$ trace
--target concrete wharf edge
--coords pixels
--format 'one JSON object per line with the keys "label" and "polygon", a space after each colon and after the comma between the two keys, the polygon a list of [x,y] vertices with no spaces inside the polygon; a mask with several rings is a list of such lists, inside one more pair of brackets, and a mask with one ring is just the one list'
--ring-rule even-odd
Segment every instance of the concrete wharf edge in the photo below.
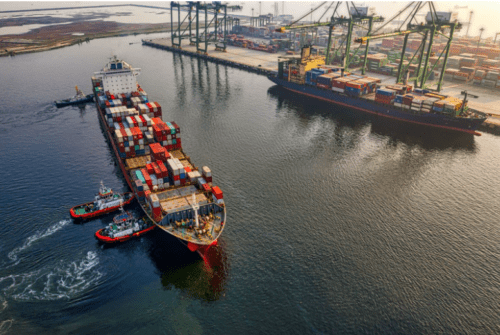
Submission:
{"label": "concrete wharf edge", "polygon": [[[196,46],[189,45],[188,41],[183,41],[181,48],[173,47],[170,38],[161,38],[152,40],[142,40],[143,45],[178,53],[207,60],[212,62],[229,66],[257,74],[266,76],[278,70],[277,65],[279,55],[284,57],[284,53],[277,53],[273,54],[255,50],[251,50],[235,46],[226,46],[227,52],[220,51],[216,51],[214,46],[209,46],[210,49],[204,54],[196,51]],[[485,113],[490,114],[486,120],[479,128],[479,130],[500,135],[500,111],[481,108],[480,104],[469,103],[470,106]],[[263,63],[263,66],[257,63]]]}

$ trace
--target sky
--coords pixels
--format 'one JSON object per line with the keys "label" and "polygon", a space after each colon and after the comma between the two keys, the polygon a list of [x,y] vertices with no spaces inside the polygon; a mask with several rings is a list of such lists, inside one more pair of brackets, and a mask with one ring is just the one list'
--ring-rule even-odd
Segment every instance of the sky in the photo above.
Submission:
{"label": "sky", "polygon": [[[459,13],[459,21],[466,24],[469,18],[469,14],[471,10],[473,11],[469,33],[470,36],[478,36],[480,32],[480,28],[484,28],[483,38],[490,37],[494,37],[497,32],[500,32],[500,1],[433,1],[437,11],[454,11]],[[137,3],[138,1],[51,1],[44,2],[22,1],[0,1],[0,12],[6,10],[61,7],[109,4],[130,3]],[[377,14],[390,18],[398,11],[408,4],[408,1],[354,1],[355,5],[375,7]],[[275,1],[230,1],[229,4],[238,4],[243,6],[243,11],[237,14],[251,15],[253,10],[254,15],[271,13],[274,14],[275,10]],[[322,2],[314,1],[286,1],[284,4],[285,14],[291,14],[296,18],[311,12],[311,8],[318,6]],[[169,1],[160,2],[156,1],[139,1],[144,4],[165,7],[169,7]],[[332,2],[328,2],[319,9],[312,16],[313,20],[318,20],[320,16],[324,13],[326,8]],[[347,14],[345,1],[340,7],[340,14]],[[282,15],[283,1],[278,2],[278,13]],[[462,31],[458,35],[465,34],[467,26],[465,25]],[[311,16],[307,15],[305,19],[310,20]]]}

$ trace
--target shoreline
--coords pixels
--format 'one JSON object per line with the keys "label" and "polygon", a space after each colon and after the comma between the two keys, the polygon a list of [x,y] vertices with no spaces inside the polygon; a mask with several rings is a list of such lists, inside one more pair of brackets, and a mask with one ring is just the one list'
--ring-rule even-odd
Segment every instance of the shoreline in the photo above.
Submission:
{"label": "shoreline", "polygon": [[[27,33],[16,35],[6,35],[0,36],[0,57],[14,56],[20,54],[42,52],[88,42],[94,39],[156,33],[171,32],[171,28],[170,23],[154,24],[123,24],[114,22],[100,21],[92,21],[90,22],[79,22],[71,24],[47,26],[32,30]],[[71,35],[75,33],[83,33],[83,36]],[[175,30],[177,23],[174,23]]]}

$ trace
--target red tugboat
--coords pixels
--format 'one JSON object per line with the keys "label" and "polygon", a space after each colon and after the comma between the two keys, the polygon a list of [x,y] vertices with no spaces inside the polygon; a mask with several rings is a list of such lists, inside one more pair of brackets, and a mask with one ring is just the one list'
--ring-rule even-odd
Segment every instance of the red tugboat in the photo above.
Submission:
{"label": "red tugboat", "polygon": [[132,237],[138,237],[152,230],[156,227],[151,220],[146,217],[138,219],[128,211],[124,211],[121,207],[121,213],[117,215],[113,218],[113,222],[106,227],[99,230],[95,233],[95,237],[100,241],[106,243],[114,243],[127,241]]}
{"label": "red tugboat", "polygon": [[102,182],[101,183],[99,193],[95,197],[94,201],[76,206],[70,209],[70,214],[74,219],[83,220],[93,218],[103,214],[109,213],[119,209],[121,205],[129,205],[134,198],[133,192],[128,192],[121,194],[116,194],[110,188],[106,188]]}

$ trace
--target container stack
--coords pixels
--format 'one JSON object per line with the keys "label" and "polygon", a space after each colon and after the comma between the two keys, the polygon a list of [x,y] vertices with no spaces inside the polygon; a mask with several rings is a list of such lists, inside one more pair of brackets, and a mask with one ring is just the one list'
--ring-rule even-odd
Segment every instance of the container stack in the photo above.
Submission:
{"label": "container stack", "polygon": [[425,97],[423,96],[418,96],[414,95],[412,100],[410,109],[411,111],[416,113],[421,111],[423,103],[425,99]]}
{"label": "container stack", "polygon": [[413,86],[411,85],[405,85],[407,86],[400,84],[395,84],[391,85],[388,85],[384,88],[389,89],[396,91],[396,94],[405,95],[403,94],[411,93],[413,88]]}
{"label": "container stack", "polygon": [[427,97],[422,103],[421,112],[425,112],[429,113],[432,112],[432,109],[435,102],[440,101],[440,99],[438,98]]}
{"label": "container stack", "polygon": [[212,194],[212,196],[215,203],[220,204],[223,202],[223,193],[218,186],[214,186],[211,188]]}
{"label": "container stack", "polygon": [[158,142],[169,151],[180,149],[181,147],[180,129],[175,122],[165,122],[158,118],[153,118],[153,132],[155,140]]}
{"label": "container stack", "polygon": [[375,92],[377,88],[377,84],[381,82],[381,80],[377,78],[373,78],[367,77],[365,78],[359,79],[358,82],[363,83],[365,86],[366,90],[364,94],[367,94]]}
{"label": "container stack", "polygon": [[202,175],[205,180],[207,183],[211,183],[212,181],[212,176],[211,171],[207,166],[203,166],[202,169]]}
{"label": "container stack", "polygon": [[499,72],[489,71],[491,72],[488,72],[483,80],[482,79],[481,85],[488,87],[494,87],[498,84],[497,83],[499,76]]}
{"label": "container stack", "polygon": [[187,180],[187,174],[184,167],[181,162],[177,159],[176,158],[172,158],[168,160],[167,161],[167,167],[170,177],[171,180],[175,186],[185,185]]}
{"label": "container stack", "polygon": [[395,97],[394,102],[394,106],[397,107],[403,108],[403,98],[404,96],[400,94],[397,94]]}
{"label": "container stack", "polygon": [[408,110],[412,109],[411,108],[412,103],[414,96],[413,94],[407,94],[403,96],[403,103],[402,108]]}
{"label": "container stack", "polygon": [[116,138],[117,148],[120,153],[120,157],[125,158],[135,157],[137,155],[145,155],[145,143],[142,131],[137,127],[132,127],[130,128],[116,129],[114,132],[115,140]]}
{"label": "container stack", "polygon": [[332,81],[332,90],[338,92],[344,93],[345,91],[346,83],[353,80],[350,76],[346,77],[342,77],[334,78]]}
{"label": "container stack", "polygon": [[154,160],[165,162],[171,157],[170,154],[166,148],[160,145],[162,144],[156,142],[154,143],[149,144],[150,150],[150,152]]}
{"label": "container stack", "polygon": [[473,84],[476,85],[481,85],[482,81],[486,76],[487,72],[484,70],[476,70],[473,80]]}
{"label": "container stack", "polygon": [[367,87],[366,83],[362,82],[361,79],[357,80],[351,81],[346,83],[345,86],[345,93],[350,95],[353,96],[359,96],[367,93]]}
{"label": "container stack", "polygon": [[461,63],[462,57],[458,56],[450,56],[447,61],[447,67],[453,69],[459,69]]}
{"label": "container stack", "polygon": [[162,116],[162,110],[160,104],[156,102],[152,102],[152,103],[139,104],[134,107],[139,111],[140,115],[147,115],[152,118],[157,117],[161,118]]}
{"label": "container stack", "polygon": [[380,88],[376,90],[375,101],[376,102],[387,104],[393,104],[395,96],[396,96],[396,91],[389,89],[384,89]]}
{"label": "container stack", "polygon": [[332,86],[332,83],[333,79],[340,77],[340,75],[339,73],[335,73],[331,72],[333,73],[322,74],[324,75],[317,76],[316,81],[316,86],[322,88],[326,89],[331,90]]}
{"label": "container stack", "polygon": [[377,54],[367,55],[367,62],[368,70],[372,72],[378,72],[380,67],[384,66],[388,63],[387,56],[387,55],[380,53]]}
{"label": "container stack", "polygon": [[445,70],[445,73],[443,78],[450,81],[454,79],[455,74],[459,72],[459,70],[457,69],[449,68]]}
{"label": "container stack", "polygon": [[153,218],[155,221],[159,221],[161,218],[161,213],[162,215],[160,203],[158,196],[155,194],[151,194],[148,198],[148,203],[151,209],[153,214]]}

